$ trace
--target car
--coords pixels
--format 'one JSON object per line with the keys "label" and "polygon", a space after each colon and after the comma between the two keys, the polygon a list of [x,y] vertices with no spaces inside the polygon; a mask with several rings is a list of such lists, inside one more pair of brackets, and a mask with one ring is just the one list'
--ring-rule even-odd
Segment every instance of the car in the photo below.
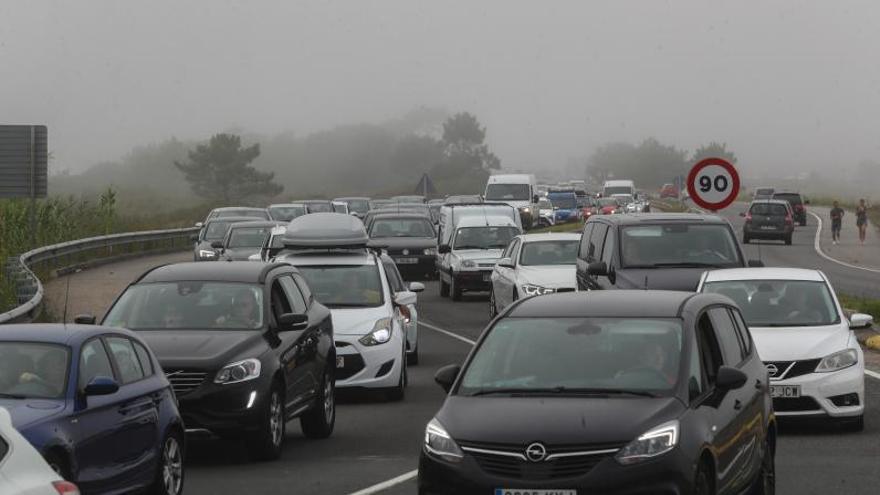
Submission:
{"label": "car", "polygon": [[340,201],[332,201],[331,203],[333,208],[333,212],[337,213],[350,214],[349,208],[348,207],[348,203]]}
{"label": "car", "polygon": [[399,203],[390,199],[374,199],[370,201],[371,210],[394,206]]}
{"label": "car", "polygon": [[218,250],[222,248],[223,242],[231,225],[237,223],[254,221],[254,217],[216,217],[206,221],[203,225],[202,223],[195,224],[201,228],[195,242],[193,256],[195,261],[214,261],[218,259]]}
{"label": "car", "polygon": [[[183,492],[185,442],[184,425],[170,385],[153,353],[143,339],[128,330],[114,326],[98,326],[90,324],[37,324],[4,325],[0,337],[0,406],[10,412],[12,424],[62,478],[75,484],[85,493],[126,493],[149,489],[161,495],[179,495]],[[77,320],[92,323],[95,319],[80,315]]]}
{"label": "car", "polygon": [[560,292],[575,291],[577,286],[575,274],[576,261],[580,240],[580,234],[572,233],[552,233],[548,234],[529,234],[516,236],[506,248],[492,272],[489,303],[489,317],[494,318],[500,310],[521,298]]}
{"label": "car", "polygon": [[[206,218],[205,222],[214,218],[241,217],[248,217],[252,219],[267,220],[271,220],[271,215],[265,208],[245,207],[222,207],[211,210]],[[197,224],[196,224],[196,226],[202,226]]]}
{"label": "car", "polygon": [[806,226],[807,222],[807,214],[805,206],[809,201],[804,199],[800,193],[785,191],[777,191],[773,193],[773,199],[784,200],[790,204],[793,211],[793,219],[801,226]]}
{"label": "car", "polygon": [[454,204],[479,203],[483,201],[482,196],[478,195],[453,195],[448,197],[444,200],[444,204],[449,205]]}
{"label": "car", "polygon": [[383,393],[387,399],[395,401],[404,399],[407,385],[407,326],[413,315],[410,311],[417,303],[417,293],[424,290],[424,285],[417,283],[395,289],[388,267],[395,264],[390,257],[368,247],[369,238],[361,221],[349,215],[333,213],[321,213],[298,218],[289,224],[284,239],[285,248],[274,259],[295,266],[307,281],[316,299],[330,309],[334,325],[337,356],[335,375],[337,387],[369,389]]}
{"label": "car", "polygon": [[852,329],[870,326],[874,319],[869,315],[856,313],[847,317],[828,278],[820,270],[787,268],[748,268],[710,271],[703,275],[699,288],[700,292],[725,295],[737,303],[755,341],[755,345],[769,372],[775,414],[780,418],[805,417],[823,418],[857,431],[863,430],[866,394],[864,382],[865,364],[863,352]]}
{"label": "car", "polygon": [[424,215],[411,213],[383,213],[375,216],[372,220],[368,233],[371,245],[385,250],[390,257],[394,260],[400,273],[408,280],[419,278],[433,278],[436,274],[437,239],[432,219]]}
{"label": "car", "polygon": [[364,197],[340,197],[333,200],[335,202],[345,202],[348,206],[349,212],[359,218],[363,218],[371,208],[370,203],[370,198]]}
{"label": "car", "polygon": [[307,205],[296,203],[286,203],[284,204],[273,204],[267,207],[271,220],[275,221],[288,222],[296,217],[304,215],[308,213]]}
{"label": "car", "polygon": [[753,239],[776,239],[784,241],[786,245],[791,245],[794,229],[792,209],[788,201],[771,199],[769,200],[756,200],[751,203],[747,211],[740,214],[744,217],[743,234],[742,244],[748,244]]}
{"label": "car", "polygon": [[660,191],[660,198],[663,199],[667,198],[678,199],[679,195],[679,189],[674,184],[668,183],[663,185]]}
{"label": "car", "polygon": [[484,330],[463,365],[449,365],[436,372],[435,379],[448,393],[443,405],[426,427],[418,470],[419,494],[499,493],[551,494],[659,494],[774,493],[777,426],[773,412],[767,372],[733,301],[721,295],[652,290],[642,291],[553,294],[523,299],[508,307]]}
{"label": "car", "polygon": [[250,261],[258,261],[269,262],[284,248],[283,237],[286,232],[286,225],[272,228],[268,236],[265,240],[258,253],[253,254],[247,259]]}
{"label": "car", "polygon": [[426,204],[427,200],[425,196],[421,195],[401,195],[397,196],[392,196],[390,199],[391,201],[399,203],[405,203]]}
{"label": "car", "polygon": [[374,218],[378,215],[393,213],[406,213],[419,214],[427,217],[431,219],[432,223],[436,223],[439,219],[429,205],[418,203],[398,203],[373,209],[367,213],[362,220],[367,230],[369,230]]}
{"label": "car", "polygon": [[253,254],[259,254],[266,240],[270,235],[273,228],[285,225],[285,222],[269,221],[250,221],[248,222],[240,222],[231,224],[223,241],[216,246],[212,244],[218,255],[218,259],[229,261],[239,261],[248,260]]}
{"label": "car", "polygon": [[80,495],[77,485],[62,479],[46,462],[43,458],[13,426],[9,412],[4,408],[0,406],[0,493],[6,494],[39,495]]}
{"label": "car", "polygon": [[289,264],[232,261],[221,263],[177,263],[152,268],[135,280],[120,294],[103,319],[103,325],[123,326],[136,332],[153,349],[172,386],[188,431],[211,433],[221,437],[243,439],[252,457],[262,460],[278,459],[281,455],[287,422],[299,417],[303,434],[310,438],[328,438],[333,432],[335,421],[335,364],[334,329],[329,310],[313,298],[308,284],[301,274]]}
{"label": "car", "polygon": [[332,202],[327,200],[314,199],[312,200],[305,200],[297,201],[297,203],[304,204],[307,208],[309,213],[317,213],[334,212],[334,208]]}
{"label": "car", "polygon": [[539,199],[537,204],[538,218],[538,227],[544,228],[549,227],[555,224],[556,219],[554,206],[550,200],[545,197]]}
{"label": "car", "polygon": [[498,174],[489,176],[483,196],[487,202],[496,202],[505,203],[513,207],[519,212],[521,219],[520,223],[526,231],[538,225],[538,219],[536,214],[538,198],[536,179],[533,174]]}
{"label": "car", "polygon": [[600,216],[593,216],[586,222],[582,233],[577,262],[577,280],[579,290],[616,289],[653,289],[695,291],[704,270],[718,268],[737,268],[760,265],[758,261],[746,262],[732,228],[726,220],[718,216],[686,213],[661,213]]}
{"label": "car", "polygon": [[606,215],[622,213],[624,211],[619,202],[616,198],[603,197],[597,199],[596,214],[601,215]]}
{"label": "car", "polygon": [[753,200],[772,199],[775,191],[774,187],[756,187],[754,193]]}
{"label": "car", "polygon": [[554,224],[576,222],[580,220],[580,209],[578,208],[577,197],[573,190],[552,190],[547,194],[547,199],[552,203],[554,212]]}
{"label": "car", "polygon": [[635,213],[640,212],[639,208],[633,195],[627,194],[615,194],[611,196],[611,197],[617,200],[618,204],[620,205],[623,212],[628,213]]}

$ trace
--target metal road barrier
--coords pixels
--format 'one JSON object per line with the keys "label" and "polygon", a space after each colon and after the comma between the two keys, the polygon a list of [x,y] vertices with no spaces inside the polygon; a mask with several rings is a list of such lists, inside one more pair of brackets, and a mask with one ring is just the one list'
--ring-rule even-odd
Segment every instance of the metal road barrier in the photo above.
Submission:
{"label": "metal road barrier", "polygon": [[183,250],[191,247],[194,237],[198,232],[199,228],[182,228],[180,229],[145,231],[87,238],[38,248],[27,252],[17,257],[8,258],[6,269],[8,276],[14,283],[19,306],[5,313],[0,313],[0,323],[27,322],[36,316],[43,299],[44,291],[42,284],[36,273],[44,273],[62,275],[87,266],[138,256]]}

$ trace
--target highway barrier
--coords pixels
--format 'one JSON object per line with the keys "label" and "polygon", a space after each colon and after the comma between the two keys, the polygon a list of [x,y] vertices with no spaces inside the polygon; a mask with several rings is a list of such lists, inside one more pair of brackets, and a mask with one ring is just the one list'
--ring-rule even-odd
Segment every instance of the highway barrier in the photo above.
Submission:
{"label": "highway barrier", "polygon": [[6,267],[7,273],[14,282],[19,305],[11,310],[0,314],[0,323],[27,322],[38,316],[44,293],[39,274],[45,276],[62,275],[85,267],[132,257],[184,250],[190,248],[199,228],[179,228],[181,229],[158,230],[116,234],[82,239],[38,248],[8,259]]}

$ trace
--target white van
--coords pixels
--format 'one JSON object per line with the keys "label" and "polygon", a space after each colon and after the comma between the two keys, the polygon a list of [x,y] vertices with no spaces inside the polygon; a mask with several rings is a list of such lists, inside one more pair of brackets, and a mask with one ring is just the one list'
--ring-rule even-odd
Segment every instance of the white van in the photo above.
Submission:
{"label": "white van", "polygon": [[536,177],[531,174],[502,174],[489,176],[484,195],[485,202],[502,202],[510,205],[518,210],[522,219],[522,224],[525,229],[529,229],[536,225],[538,217],[537,212],[538,195]]}
{"label": "white van", "polygon": [[632,180],[609,180],[604,183],[603,190],[603,197],[610,197],[616,194],[627,194],[636,198],[636,191],[634,183]]}

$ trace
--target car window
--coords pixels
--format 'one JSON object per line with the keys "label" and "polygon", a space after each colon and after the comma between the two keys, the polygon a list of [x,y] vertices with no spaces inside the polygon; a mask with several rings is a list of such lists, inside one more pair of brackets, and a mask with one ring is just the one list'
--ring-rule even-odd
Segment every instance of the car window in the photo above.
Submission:
{"label": "car window", "polygon": [[270,294],[270,300],[271,316],[274,317],[276,323],[280,320],[281,315],[293,312],[291,303],[281,284],[280,279],[276,279],[272,284]]}
{"label": "car window", "polygon": [[743,265],[734,235],[727,224],[695,224],[676,223],[661,225],[635,225],[621,227],[621,264],[625,267],[648,267],[653,268],[667,266],[731,267],[739,267]]}
{"label": "car window", "polygon": [[134,347],[140,364],[146,378],[147,377],[152,376],[154,372],[152,361],[149,353],[144,346],[137,342],[133,342]]}
{"label": "car window", "polygon": [[518,264],[518,259],[520,255],[521,245],[522,247],[522,241],[518,239],[512,247],[510,257],[514,264]]}
{"label": "car window", "polygon": [[312,296],[311,290],[308,283],[306,281],[301,275],[297,274],[293,274],[293,277],[298,287],[306,302],[306,305],[309,306],[311,302]]}
{"label": "car window", "polygon": [[483,226],[481,227],[465,227],[457,229],[455,234],[454,247],[455,250],[473,249],[501,249],[509,243],[511,239],[520,233],[516,227],[500,226]]}
{"label": "car window", "polygon": [[594,227],[590,237],[590,243],[588,249],[588,253],[587,260],[591,262],[598,260],[601,255],[606,235],[608,230],[608,225],[601,223],[597,223]]}
{"label": "car window", "polygon": [[393,261],[383,260],[383,267],[390,285],[392,292],[400,292],[405,290],[403,282]]}
{"label": "car window", "polygon": [[426,218],[378,218],[371,224],[369,235],[375,238],[398,237],[432,238],[435,234],[433,226],[430,220]]}
{"label": "car window", "polygon": [[591,236],[595,223],[596,222],[588,222],[584,228],[580,242],[578,257],[583,260],[588,260],[589,246],[590,246]]}
{"label": "car window", "polygon": [[739,310],[731,308],[730,311],[733,318],[742,347],[743,355],[747,356],[751,353],[752,345],[751,335],[745,322]]}
{"label": "car window", "polygon": [[744,358],[741,342],[729,312],[726,308],[720,307],[708,310],[718,340],[721,346],[724,364],[732,366],[738,365]]}
{"label": "car window", "polygon": [[614,252],[615,244],[615,229],[609,228],[605,238],[605,241],[603,245],[601,257],[601,261],[605,262],[608,267],[612,267],[612,260]]}
{"label": "car window", "polygon": [[756,203],[751,206],[750,211],[751,215],[774,216],[785,216],[788,212],[787,206],[783,204],[767,203]]}
{"label": "car window", "polygon": [[556,240],[554,241],[541,241],[524,243],[522,246],[519,264],[526,266],[569,265],[576,264],[577,250],[579,245],[579,241],[573,240]]}
{"label": "car window", "polygon": [[301,265],[297,267],[313,292],[315,299],[325,305],[332,308],[351,307],[377,307],[384,304],[384,290],[379,271],[375,265]]}
{"label": "car window", "polygon": [[29,398],[56,398],[62,396],[66,389],[70,358],[70,353],[67,347],[58,344],[48,343],[8,341],[1,341],[0,346],[0,394],[7,394]]}
{"label": "car window", "polygon": [[800,194],[782,193],[777,193],[773,195],[773,199],[778,199],[788,201],[790,204],[795,205],[802,204],[802,200]]}
{"label": "car window", "polygon": [[697,332],[688,332],[688,338],[691,350],[688,369],[688,393],[691,400],[701,396],[706,389],[706,373],[703,366]]}
{"label": "car window", "polygon": [[90,341],[84,345],[81,351],[79,369],[79,379],[78,384],[80,389],[84,388],[91,380],[98,376],[110,378],[115,378],[110,361],[103,344],[101,340],[96,338]]}
{"label": "car window", "polygon": [[701,360],[706,379],[705,384],[707,389],[713,388],[718,371],[723,362],[722,352],[718,343],[713,325],[708,313],[705,313],[699,318],[697,327],[698,333],[698,341]]}
{"label": "car window", "polygon": [[303,314],[307,312],[307,306],[304,297],[290,276],[281,276],[279,280],[291,305],[293,313],[299,314]]}
{"label": "car window", "polygon": [[841,321],[829,287],[821,281],[779,280],[731,280],[707,282],[702,292],[722,294],[732,299],[741,311],[744,319],[750,327],[809,327],[833,325]]}
{"label": "car window", "polygon": [[131,341],[129,339],[120,337],[107,337],[106,340],[112,354],[120,375],[120,381],[122,385],[128,384],[143,379],[145,375],[137,357]]}
{"label": "car window", "polygon": [[207,227],[205,229],[204,240],[220,240],[224,239],[229,229],[229,226],[235,222],[215,220],[208,223]]}
{"label": "car window", "polygon": [[271,232],[272,227],[267,226],[265,227],[249,227],[231,228],[228,234],[226,244],[226,248],[254,248],[261,247]]}
{"label": "car window", "polygon": [[518,240],[519,239],[515,238],[507,245],[502,253],[501,258],[510,258],[514,247],[518,241]]}

